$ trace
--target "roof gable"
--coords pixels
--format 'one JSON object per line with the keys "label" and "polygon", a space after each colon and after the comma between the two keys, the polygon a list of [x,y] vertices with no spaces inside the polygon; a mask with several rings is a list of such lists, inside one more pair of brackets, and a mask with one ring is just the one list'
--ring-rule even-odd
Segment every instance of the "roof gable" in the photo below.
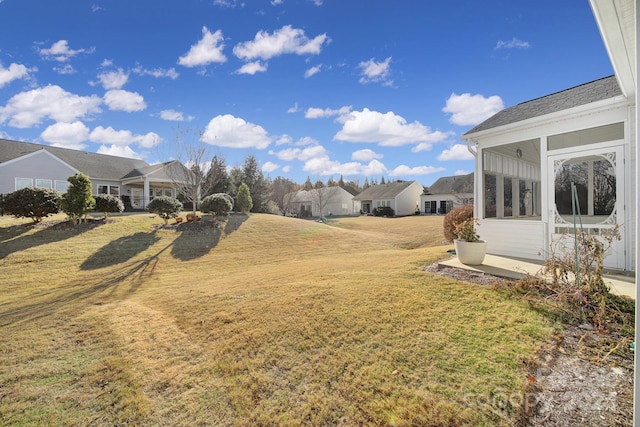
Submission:
{"label": "roof gable", "polygon": [[432,195],[449,194],[474,193],[474,174],[472,173],[467,175],[442,177],[435,181],[432,185],[425,189],[424,194]]}
{"label": "roof gable", "polygon": [[373,185],[366,189],[356,196],[355,195],[354,200],[384,200],[393,199],[417,181],[396,181],[390,183]]}
{"label": "roof gable", "polygon": [[72,168],[94,179],[120,180],[133,171],[137,169],[141,169],[149,166],[145,161],[141,160],[87,152],[63,148],[30,143],[0,139],[0,165],[10,161],[41,150],[45,151],[52,155]]}
{"label": "roof gable", "polygon": [[465,136],[482,131],[557,112],[622,95],[622,92],[614,75],[604,78],[522,103],[502,110],[464,134]]}

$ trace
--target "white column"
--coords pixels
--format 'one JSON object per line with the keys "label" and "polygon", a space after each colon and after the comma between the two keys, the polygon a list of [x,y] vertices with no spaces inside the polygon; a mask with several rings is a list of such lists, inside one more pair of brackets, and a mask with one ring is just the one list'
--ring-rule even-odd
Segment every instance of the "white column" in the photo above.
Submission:
{"label": "white column", "polygon": [[142,201],[142,208],[146,208],[150,200],[150,188],[148,179],[145,176],[144,181],[144,185]]}

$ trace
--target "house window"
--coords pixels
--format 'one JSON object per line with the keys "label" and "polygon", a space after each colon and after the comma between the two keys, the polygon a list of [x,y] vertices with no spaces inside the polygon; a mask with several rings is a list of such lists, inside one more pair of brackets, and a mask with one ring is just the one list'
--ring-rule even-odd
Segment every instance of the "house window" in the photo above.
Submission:
{"label": "house window", "polygon": [[483,150],[483,157],[484,185],[482,199],[484,203],[484,218],[502,218],[539,217],[541,201],[540,188],[541,179],[540,140],[534,139],[490,148]]}
{"label": "house window", "polygon": [[27,178],[16,178],[15,181],[15,188],[16,190],[20,190],[20,189],[33,186],[33,179]]}
{"label": "house window", "polygon": [[391,201],[389,200],[379,200],[377,201],[376,202],[376,207],[390,207],[391,205]]}
{"label": "house window", "polygon": [[35,186],[38,188],[52,189],[52,180],[48,179],[36,179],[35,182]]}
{"label": "house window", "polygon": [[425,201],[425,213],[432,214],[436,214],[437,212],[437,202],[435,201]]}
{"label": "house window", "polygon": [[98,191],[97,189],[98,194],[106,194],[118,197],[120,192],[119,190],[119,186],[109,185],[98,185]]}
{"label": "house window", "polygon": [[68,188],[70,183],[67,181],[56,180],[55,183],[55,190],[63,194],[67,192]]}

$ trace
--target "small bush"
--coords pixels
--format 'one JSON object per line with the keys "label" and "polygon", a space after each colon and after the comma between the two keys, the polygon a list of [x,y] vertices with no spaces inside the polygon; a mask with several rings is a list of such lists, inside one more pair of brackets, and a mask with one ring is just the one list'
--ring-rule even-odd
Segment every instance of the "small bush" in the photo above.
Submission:
{"label": "small bush", "polygon": [[3,210],[17,218],[25,217],[30,218],[37,223],[42,221],[42,219],[50,215],[60,212],[60,205],[61,195],[55,190],[31,187],[27,187],[5,195],[3,203]]}
{"label": "small bush", "polygon": [[453,242],[453,240],[458,239],[458,233],[457,229],[466,221],[472,219],[474,214],[472,205],[465,205],[451,210],[450,212],[445,215],[443,222],[443,232],[445,239],[449,242]]}
{"label": "small bush", "polygon": [[67,178],[70,184],[66,193],[62,195],[61,204],[61,208],[68,217],[76,223],[80,222],[89,212],[93,211],[95,204],[95,200],[92,194],[92,185],[90,179],[85,175],[79,173]]}
{"label": "small bush", "polygon": [[119,213],[124,211],[124,204],[118,197],[106,194],[100,194],[95,197],[95,210],[104,214],[105,220],[108,216],[108,213]]}
{"label": "small bush", "polygon": [[173,197],[164,196],[160,196],[155,198],[148,204],[147,209],[149,212],[154,213],[158,215],[163,219],[166,225],[169,219],[177,217],[182,210],[183,206],[181,202]]}
{"label": "small bush", "polygon": [[383,217],[393,217],[395,214],[394,210],[390,207],[388,206],[384,206],[386,207],[380,207],[374,208],[372,212],[374,216]]}
{"label": "small bush", "polygon": [[242,183],[239,188],[236,198],[237,202],[237,209],[244,214],[245,214],[251,210],[253,206],[253,202],[248,185],[246,183]]}
{"label": "small bush", "polygon": [[206,197],[201,201],[200,210],[206,213],[211,213],[215,216],[216,215],[226,215],[232,210],[233,206],[233,198],[229,195],[225,193],[216,193]]}

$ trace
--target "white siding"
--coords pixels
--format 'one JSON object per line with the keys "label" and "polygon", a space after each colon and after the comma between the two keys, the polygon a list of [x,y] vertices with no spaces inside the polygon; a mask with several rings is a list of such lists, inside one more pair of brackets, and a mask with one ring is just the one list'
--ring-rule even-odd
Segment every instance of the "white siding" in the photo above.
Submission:
{"label": "white siding", "polygon": [[478,229],[478,233],[483,240],[487,240],[487,253],[496,255],[544,261],[546,233],[545,228],[545,224],[540,221],[516,220],[504,220],[488,219],[481,221]]}
{"label": "white siding", "polygon": [[414,181],[412,184],[399,194],[396,197],[396,205],[395,214],[399,216],[407,215],[411,215],[415,214],[416,206],[419,206],[420,200],[420,195],[423,193],[424,189],[422,185]]}

